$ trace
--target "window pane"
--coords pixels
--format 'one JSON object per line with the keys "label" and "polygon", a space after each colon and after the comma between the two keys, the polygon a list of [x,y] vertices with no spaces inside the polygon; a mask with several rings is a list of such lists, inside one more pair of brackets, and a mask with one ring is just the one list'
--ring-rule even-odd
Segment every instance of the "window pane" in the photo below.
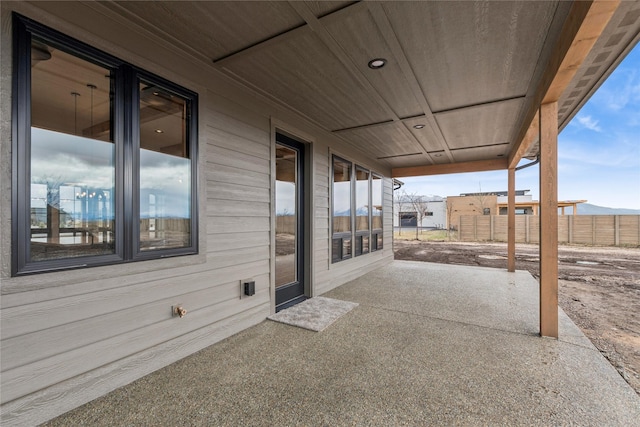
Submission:
{"label": "window pane", "polygon": [[277,144],[276,149],[276,243],[275,286],[279,287],[294,282],[298,280],[296,268],[297,260],[296,254],[298,221],[297,178],[298,157],[296,151],[283,145]]}
{"label": "window pane", "polygon": [[356,168],[356,231],[369,230],[369,210],[370,206],[369,197],[369,172],[363,169]]}
{"label": "window pane", "polygon": [[352,251],[351,238],[346,238],[342,239],[342,259],[346,259],[351,257],[352,253]]}
{"label": "window pane", "polygon": [[332,240],[332,262],[336,262],[342,260],[342,240],[341,238],[337,238]]}
{"label": "window pane", "polygon": [[191,162],[187,148],[187,101],[153,84],[142,82],[139,87],[140,93],[140,230],[140,251],[158,249],[188,247],[191,243]]}
{"label": "window pane", "polygon": [[372,177],[372,229],[374,230],[383,228],[382,221],[383,208],[382,199],[382,178],[374,174]]}
{"label": "window pane", "polygon": [[334,156],[333,163],[333,233],[351,232],[351,173],[352,167],[350,163]]}
{"label": "window pane", "polygon": [[35,261],[114,253],[114,193],[115,155],[112,137],[112,74],[110,70],[48,46],[46,43],[35,40],[32,44],[31,119],[31,144],[30,207],[31,225],[30,260]]}

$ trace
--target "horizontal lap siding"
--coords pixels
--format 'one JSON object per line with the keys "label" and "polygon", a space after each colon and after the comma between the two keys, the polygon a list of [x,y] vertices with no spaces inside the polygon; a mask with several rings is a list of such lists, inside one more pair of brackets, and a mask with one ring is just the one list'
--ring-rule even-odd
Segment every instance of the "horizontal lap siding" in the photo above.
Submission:
{"label": "horizontal lap siding", "polygon": [[314,151],[314,177],[313,181],[314,187],[314,202],[315,216],[313,220],[314,224],[314,237],[313,260],[312,267],[314,270],[314,285],[312,288],[312,296],[320,295],[320,290],[328,279],[327,273],[330,265],[329,251],[330,245],[330,226],[331,222],[330,202],[329,198],[330,192],[330,181],[329,177],[330,173],[328,150],[326,146],[322,144],[318,144],[313,147]]}
{"label": "horizontal lap siding", "polygon": [[[201,96],[200,133],[201,199],[206,215],[200,219],[205,233],[201,235],[201,262],[180,266],[188,257],[165,260],[162,270],[147,270],[160,261],[143,263],[93,269],[104,276],[86,284],[79,283],[5,296],[2,313],[2,395],[3,409],[3,423],[14,419],[6,410],[12,406],[21,407],[19,399],[43,389],[68,382],[73,378],[89,377],[108,366],[136,354],[155,353],[172,341],[178,341],[196,331],[219,327],[237,316],[240,329],[262,320],[269,314],[270,300],[270,134],[268,118],[253,123],[224,114],[206,104],[207,96]],[[256,280],[256,296],[240,300],[240,280],[250,277]],[[171,317],[170,308],[179,302],[188,310],[183,319]],[[210,341],[186,345],[191,353],[215,341]],[[128,373],[132,379],[149,372],[140,366]],[[219,339],[234,328],[227,328],[214,335]],[[43,406],[50,397],[41,397],[35,404]],[[160,357],[168,363],[180,357]],[[19,278],[15,281],[29,282],[29,278]],[[65,273],[49,273],[50,278]],[[43,279],[34,275],[34,283]],[[175,262],[176,268],[166,268]],[[247,319],[245,312],[253,313]],[[3,285],[3,292],[10,288]]]}
{"label": "horizontal lap siding", "polygon": [[[269,291],[270,225],[270,138],[268,129],[257,129],[248,124],[205,107],[204,132],[200,139],[200,153],[204,160],[206,196],[200,203],[206,203],[205,235],[206,264],[134,275],[123,281],[122,286],[105,290],[98,289],[77,295],[3,309],[2,374],[2,402],[6,402],[100,367],[134,353],[145,351],[194,330],[208,326],[241,312],[256,304],[265,306],[264,317],[268,314]],[[256,280],[256,296],[247,300],[240,300],[240,279],[251,277]],[[170,308],[179,302],[189,311],[183,319],[171,317]],[[128,266],[119,266],[112,269],[125,273]],[[230,128],[219,129],[224,124]]]}
{"label": "horizontal lap siding", "polygon": [[[172,49],[170,44],[149,38],[138,32],[125,20],[112,20],[107,16],[91,25],[92,34],[86,40],[130,39],[126,49],[113,45],[113,52],[122,52],[124,59],[199,92],[199,254],[195,255],[14,278],[2,277],[1,324],[2,425],[25,425],[39,423],[175,361],[265,319],[270,314],[271,252],[271,118],[281,115],[295,125],[301,118],[235,86],[230,89],[227,81],[191,59]],[[384,179],[384,249],[337,264],[330,264],[330,168],[329,145],[337,143],[333,136],[307,123],[301,125],[313,138],[313,202],[312,289],[316,296],[393,259],[391,216],[392,181]],[[69,34],[78,29],[66,21],[86,22],[96,11],[81,2],[73,6],[74,15],[64,14],[54,5],[42,4],[51,25]],[[240,299],[240,281],[252,277],[256,282],[256,296]],[[182,304],[188,313],[183,319],[171,316],[171,305]],[[2,22],[10,22],[10,8],[23,8],[19,3],[9,6],[2,5]],[[3,235],[7,235],[10,217],[1,220]],[[361,154],[348,156],[355,162],[367,163]],[[8,26],[3,26],[3,38],[11,37]],[[19,11],[26,15],[37,8],[31,6]],[[10,104],[10,97],[0,100],[4,106]],[[7,193],[2,195],[2,203],[8,203]]]}

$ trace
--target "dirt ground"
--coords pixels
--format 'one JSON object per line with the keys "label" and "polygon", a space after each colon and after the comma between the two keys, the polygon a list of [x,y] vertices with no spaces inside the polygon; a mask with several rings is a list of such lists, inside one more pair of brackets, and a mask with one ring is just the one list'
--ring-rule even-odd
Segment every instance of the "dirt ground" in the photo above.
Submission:
{"label": "dirt ground", "polygon": [[[559,246],[559,303],[562,308],[632,387],[640,395],[640,248]],[[507,247],[505,243],[438,242],[394,239],[395,259],[434,262],[439,263],[506,268]],[[539,277],[538,245],[518,244],[516,248],[516,269],[527,270],[535,277]]]}

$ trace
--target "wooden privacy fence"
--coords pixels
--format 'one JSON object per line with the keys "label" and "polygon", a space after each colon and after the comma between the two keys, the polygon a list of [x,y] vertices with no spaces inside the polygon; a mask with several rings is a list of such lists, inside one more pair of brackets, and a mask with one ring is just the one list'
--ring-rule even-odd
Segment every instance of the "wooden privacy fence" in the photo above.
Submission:
{"label": "wooden privacy fence", "polygon": [[[563,243],[569,243],[595,245],[611,245],[615,246],[624,245],[640,245],[640,215],[567,215],[558,217],[558,242]],[[459,223],[459,240],[464,241],[507,241],[507,215],[487,216],[461,216]],[[531,215],[516,215],[516,242],[527,243],[539,243],[539,217]]]}

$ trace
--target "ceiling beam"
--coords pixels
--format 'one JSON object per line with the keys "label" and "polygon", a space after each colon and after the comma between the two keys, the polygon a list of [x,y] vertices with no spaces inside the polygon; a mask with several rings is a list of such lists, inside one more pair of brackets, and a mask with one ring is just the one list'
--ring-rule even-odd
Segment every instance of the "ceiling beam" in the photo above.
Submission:
{"label": "ceiling beam", "polygon": [[[412,91],[416,99],[423,110],[426,119],[438,141],[450,162],[455,161],[442,132],[436,120],[429,104],[403,50],[395,32],[382,6],[379,2],[366,2],[369,11],[380,31],[383,37],[390,48]],[[420,141],[417,142],[427,151]]]}
{"label": "ceiling beam", "polygon": [[[564,24],[561,33],[545,69],[541,80],[529,105],[515,140],[516,141],[509,155],[509,165],[517,164],[525,153],[533,141],[527,141],[526,137],[531,127],[540,105],[552,102],[557,102],[583,62],[620,4],[619,0],[598,0],[594,1],[574,1],[567,19]],[[529,143],[527,149],[521,149],[521,145]]]}
{"label": "ceiling beam", "polygon": [[499,170],[507,169],[508,165],[507,157],[506,158],[496,159],[445,164],[441,164],[409,167],[392,168],[392,178],[419,176],[449,174],[458,173],[475,172]]}
{"label": "ceiling beam", "polygon": [[524,156],[534,143],[538,140],[539,128],[539,115],[540,114],[536,113],[533,120],[530,125],[524,137],[516,150],[511,152],[508,157],[508,162],[509,168],[515,168],[519,162]]}
{"label": "ceiling beam", "polygon": [[[320,39],[349,72],[352,77],[370,94],[373,99],[384,111],[393,122],[399,122],[400,118],[360,69],[358,66],[332,35],[322,22],[322,18],[317,18],[306,3],[290,0],[289,3],[296,11]],[[435,163],[427,151],[409,129],[405,126],[400,126],[399,130],[404,134],[407,139],[414,140],[422,150],[424,155],[433,163]],[[337,13],[346,13],[358,10],[357,8],[365,7],[361,2],[354,5],[343,9]]]}

